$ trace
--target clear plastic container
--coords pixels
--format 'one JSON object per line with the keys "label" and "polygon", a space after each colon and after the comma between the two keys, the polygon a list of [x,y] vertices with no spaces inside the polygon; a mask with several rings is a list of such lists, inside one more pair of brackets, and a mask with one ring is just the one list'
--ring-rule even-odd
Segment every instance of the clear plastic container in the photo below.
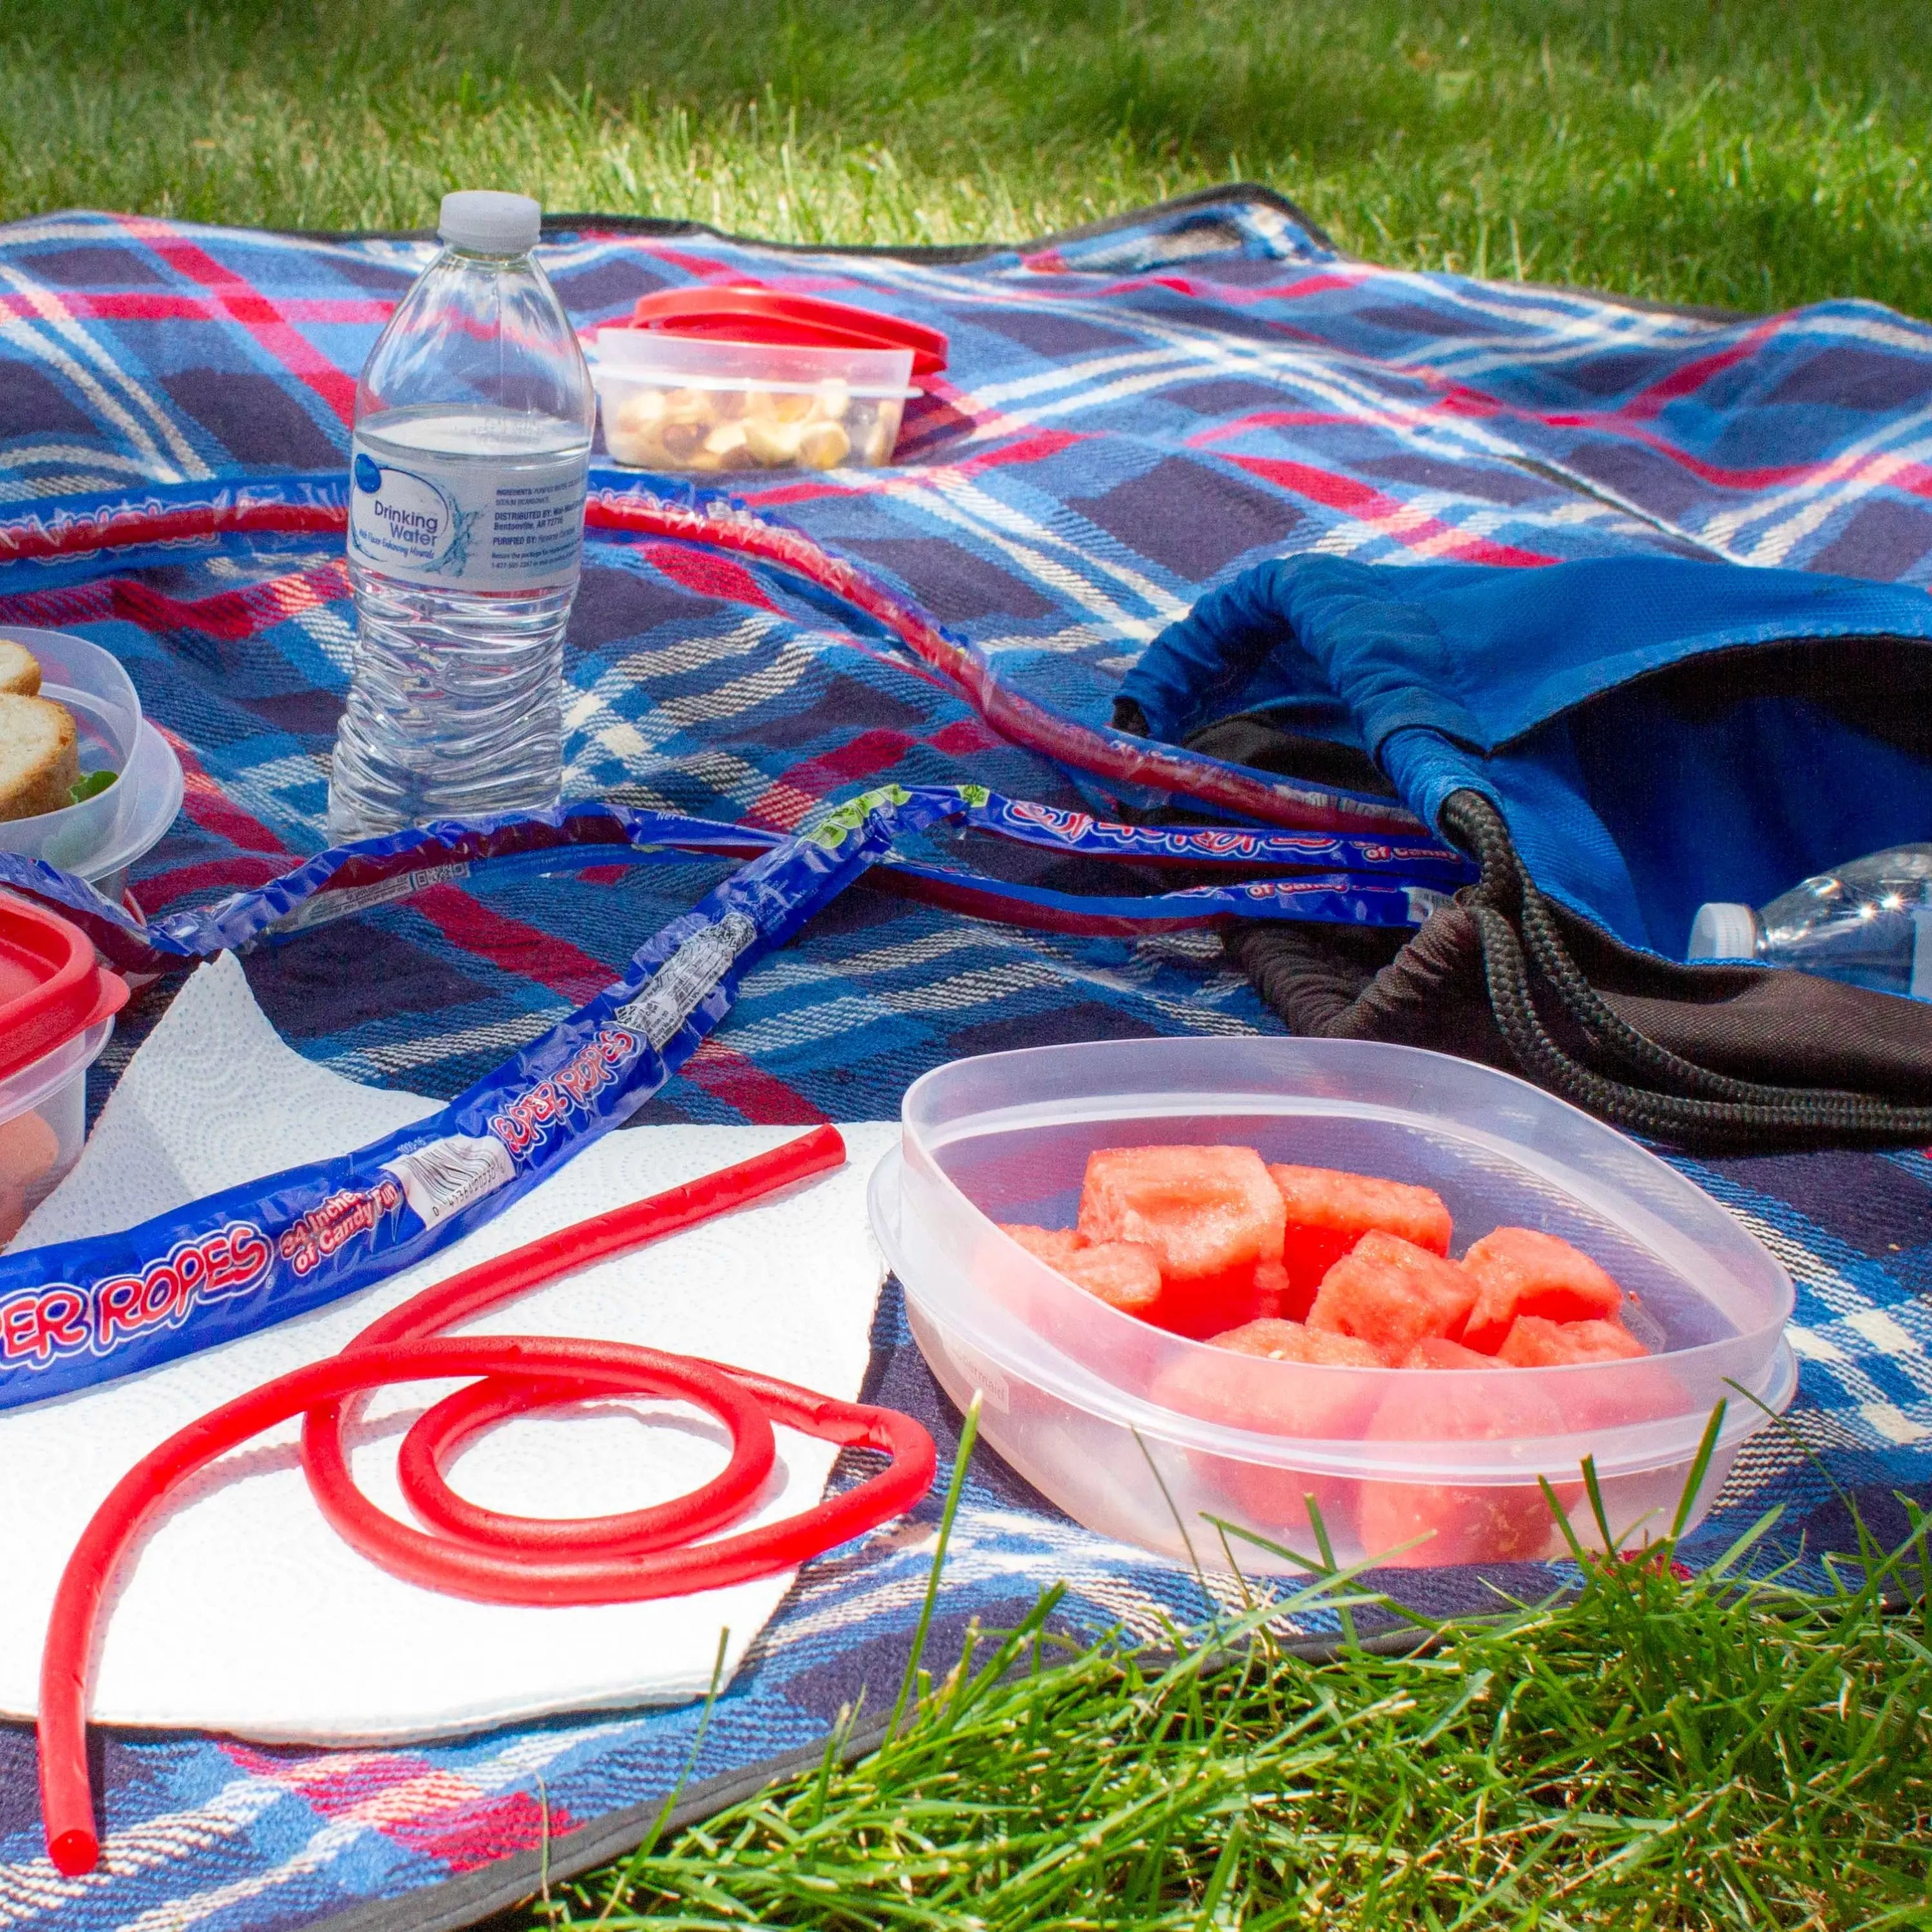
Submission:
{"label": "clear plastic container", "polygon": [[77,1160],[85,1138],[86,1073],[112,1034],[111,1016],[83,1031],[32,1064],[0,1082],[0,1249],[10,1241],[34,1208],[70,1171]]}
{"label": "clear plastic container", "polygon": [[[74,1165],[85,1137],[85,1074],[112,1034],[112,1017],[128,998],[126,982],[100,967],[86,934],[42,907],[0,893],[0,1247],[10,1241],[34,1208]],[[0,1335],[0,1346],[13,1346],[15,1337]]]}
{"label": "clear plastic container", "polygon": [[0,848],[44,861],[85,878],[106,896],[118,900],[124,890],[128,868],[160,841],[181,807],[184,784],[178,759],[158,731],[142,716],[138,695],[120,662],[104,648],[69,633],[0,626],[0,638],[22,644],[39,660],[42,672],[41,695],[64,706],[75,718],[82,773],[108,769],[118,773],[116,782],[93,797],[53,812],[0,822]]}
{"label": "clear plastic container", "polygon": [[[1782,1335],[1794,1291],[1780,1263],[1708,1197],[1632,1141],[1532,1085],[1474,1064],[1414,1048],[1360,1042],[1250,1038],[1092,1042],[962,1060],[922,1077],[905,1095],[901,1150],[880,1166],[871,1190],[874,1228],[904,1287],[914,1335],[955,1402],[983,1394],[982,1432],[1013,1468],[1072,1516],[1097,1531],[1184,1560],[1258,1573],[1294,1571],[1292,1562],[1214,1528],[1217,1516],[1312,1558],[1318,1550],[1306,1499],[1313,1496],[1339,1560],[1380,1557],[1411,1565],[1543,1558],[1564,1547],[1538,1478],[1550,1480],[1585,1546],[1601,1545],[1579,1470],[1591,1455],[1620,1542],[1659,1534],[1671,1523],[1714,1404],[1728,1403],[1718,1446],[1688,1517],[1702,1518],[1744,1442],[1791,1401],[1796,1366]],[[1086,1294],[1001,1233],[998,1221],[1072,1226],[1088,1154],[1104,1146],[1172,1143],[1252,1144],[1268,1160],[1337,1167],[1435,1187],[1455,1217],[1454,1253],[1498,1225],[1526,1225],[1564,1237],[1604,1264],[1634,1298],[1626,1318],[1652,1356],[1592,1366],[1457,1372],[1346,1369],[1242,1357],[1160,1331]]]}
{"label": "clear plastic container", "polygon": [[735,342],[619,326],[603,328],[596,338],[593,376],[601,401],[605,444],[616,463],[658,472],[722,472],[790,468],[880,467],[890,462],[898,432],[914,359],[911,350],[865,350]]}

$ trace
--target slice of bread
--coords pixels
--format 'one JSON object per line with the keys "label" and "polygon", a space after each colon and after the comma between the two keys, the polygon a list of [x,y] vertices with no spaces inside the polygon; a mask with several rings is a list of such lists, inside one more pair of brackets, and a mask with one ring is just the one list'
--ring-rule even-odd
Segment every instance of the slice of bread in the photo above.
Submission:
{"label": "slice of bread", "polygon": [[11,640],[0,639],[0,693],[32,697],[39,694],[42,673],[38,660],[27,648]]}
{"label": "slice of bread", "polygon": [[63,706],[38,697],[0,693],[0,821],[29,817],[64,808],[70,803],[70,790],[78,778],[77,739],[74,717]]}

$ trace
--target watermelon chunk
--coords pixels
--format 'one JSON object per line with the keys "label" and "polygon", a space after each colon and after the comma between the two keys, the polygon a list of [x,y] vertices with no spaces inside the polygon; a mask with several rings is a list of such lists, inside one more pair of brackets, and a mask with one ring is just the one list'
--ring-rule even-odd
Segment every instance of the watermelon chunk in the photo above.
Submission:
{"label": "watermelon chunk", "polygon": [[[1358,1527],[1364,1550],[1378,1555],[1420,1538],[1414,1546],[1386,1558],[1391,1567],[1434,1567],[1478,1562],[1534,1560],[1548,1554],[1561,1538],[1546,1499],[1536,1483],[1458,1485],[1366,1480],[1360,1486]],[[1559,1436],[1566,1432],[1566,1419],[1558,1404],[1533,1381],[1516,1384],[1488,1358],[1438,1336],[1420,1340],[1402,1359],[1402,1367],[1431,1372],[1411,1376],[1382,1400],[1366,1432],[1370,1441],[1486,1441]],[[1581,1493],[1580,1484],[1556,1485],[1559,1500],[1567,1510]],[[1490,1370],[1480,1382],[1468,1382],[1465,1371]]]}
{"label": "watermelon chunk", "polygon": [[1371,1348],[1352,1338],[1311,1331],[1299,1323],[1262,1318],[1215,1336],[1207,1344],[1213,1354],[1192,1349],[1156,1380],[1151,1394],[1162,1406],[1232,1427],[1301,1437],[1327,1438],[1360,1434],[1372,1399],[1352,1378],[1285,1376],[1274,1371],[1276,1363],[1378,1369],[1381,1359]]}
{"label": "watermelon chunk", "polygon": [[1495,1355],[1498,1362],[1524,1368],[1560,1366],[1646,1358],[1648,1351],[1618,1322],[1589,1320],[1559,1323],[1534,1315],[1517,1317]]}
{"label": "watermelon chunk", "polygon": [[1209,1346],[1231,1352],[1268,1359],[1342,1366],[1374,1368],[1383,1366],[1381,1357],[1370,1345],[1348,1336],[1312,1329],[1290,1319],[1259,1318],[1211,1338]]}
{"label": "watermelon chunk", "polygon": [[1090,1244],[1076,1229],[1051,1229],[1028,1224],[1000,1224],[1002,1232],[1065,1278],[1112,1306],[1143,1317],[1154,1309],[1161,1294],[1162,1280],[1157,1253],[1146,1245],[1119,1241]]}
{"label": "watermelon chunk", "polygon": [[1496,1365],[1493,1360],[1459,1343],[1438,1336],[1425,1337],[1409,1349],[1396,1366],[1406,1370],[1492,1370]]}
{"label": "watermelon chunk", "polygon": [[1144,1316],[1156,1307],[1162,1295],[1163,1283],[1156,1251],[1144,1244],[1118,1240],[1082,1246],[1054,1265],[1067,1279],[1107,1304],[1124,1312]]}
{"label": "watermelon chunk", "polygon": [[0,1246],[11,1240],[22,1226],[59,1158],[60,1146],[58,1132],[42,1114],[30,1108],[0,1124]]}
{"label": "watermelon chunk", "polygon": [[1252,1148],[1224,1146],[1145,1146],[1094,1151],[1088,1162],[1078,1218],[1079,1232],[1091,1243],[1117,1239],[1144,1243],[1159,1250],[1163,1275],[1178,1280],[1208,1278],[1280,1258],[1286,1215],[1282,1200],[1258,1154]]}
{"label": "watermelon chunk", "polygon": [[1503,1226],[1472,1244],[1461,1264],[1477,1285],[1478,1295],[1462,1338],[1472,1348],[1494,1355],[1518,1317],[1528,1315],[1557,1323],[1612,1320],[1622,1306],[1624,1293],[1612,1277],[1592,1258],[1559,1238],[1528,1228]]}
{"label": "watermelon chunk", "polygon": [[1259,1155],[1250,1148],[1169,1145],[1096,1150],[1088,1159],[1080,1208],[1078,1230],[1090,1244],[1123,1240],[1151,1246],[1159,1256],[1164,1292],[1145,1318],[1175,1333],[1200,1339],[1236,1325],[1259,1314],[1257,1268],[1280,1262],[1286,1210]]}
{"label": "watermelon chunk", "polygon": [[1552,1323],[1538,1316],[1519,1317],[1495,1359],[1499,1363],[1522,1368],[1580,1368],[1586,1372],[1546,1378],[1543,1386],[1563,1412],[1567,1431],[1582,1435],[1683,1414],[1690,1404],[1689,1393],[1674,1375],[1618,1321]]}
{"label": "watermelon chunk", "polygon": [[1391,1365],[1400,1361],[1416,1344],[1427,1338],[1459,1339],[1476,1296],[1476,1285],[1459,1266],[1396,1236],[1372,1230],[1361,1237],[1354,1250],[1333,1265],[1324,1278],[1307,1319],[1309,1328],[1356,1337],[1370,1344]]}
{"label": "watermelon chunk", "polygon": [[1051,1229],[1033,1225],[1000,1223],[1002,1231],[1039,1259],[1058,1269],[1082,1246],[1082,1239],[1076,1229]]}
{"label": "watermelon chunk", "polygon": [[1282,1312],[1296,1319],[1304,1318],[1329,1268],[1354,1247],[1364,1234],[1376,1230],[1392,1234],[1438,1256],[1447,1256],[1451,1231],[1451,1216],[1438,1195],[1430,1189],[1340,1170],[1275,1163],[1268,1169],[1283,1199],[1287,1221],[1283,1255],[1288,1288]]}
{"label": "watermelon chunk", "polygon": [[[1165,1407],[1234,1428],[1285,1437],[1331,1439],[1359,1438],[1375,1400],[1374,1384],[1365,1377],[1329,1373],[1330,1368],[1379,1368],[1380,1359],[1365,1343],[1278,1319],[1263,1318],[1215,1336],[1206,1348],[1192,1348],[1155,1380],[1153,1398]],[[1277,1540],[1291,1537],[1309,1547],[1310,1523],[1306,1498],[1314,1496],[1326,1523],[1340,1523],[1352,1505],[1352,1483],[1333,1475],[1193,1450],[1188,1455],[1196,1482],[1196,1505]],[[1296,1372],[1300,1364],[1314,1365],[1311,1372]]]}

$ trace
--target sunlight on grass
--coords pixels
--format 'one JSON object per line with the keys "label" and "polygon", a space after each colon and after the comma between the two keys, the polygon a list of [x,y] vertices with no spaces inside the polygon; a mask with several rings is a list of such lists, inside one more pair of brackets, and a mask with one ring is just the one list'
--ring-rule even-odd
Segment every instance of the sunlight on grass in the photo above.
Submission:
{"label": "sunlight on grass", "polygon": [[1673,1569],[1667,1543],[1638,1561],[1577,1556],[1580,1587],[1567,1599],[1499,1607],[1491,1622],[1440,1627],[1410,1617],[1424,1648],[1394,1657],[1346,1645],[1333,1662],[1310,1662],[1272,1637],[1268,1624],[1282,1607],[1361,1612],[1378,1600],[1341,1572],[1204,1631],[1175,1631],[1165,1658],[1108,1642],[1081,1649],[1048,1634],[1056,1592],[1011,1633],[983,1635],[947,1676],[921,1678],[915,1717],[868,1757],[838,1765],[856,1713],[847,1713],[820,1768],[534,1903],[522,1924],[560,1928],[750,1925],[1018,1932],[1049,1927],[1870,1928],[1924,1926],[1924,1848],[1932,1824],[1932,1669],[1924,1522],[1889,1555],[1868,1540],[1832,1593],[1799,1595],[1762,1571],[1766,1521],[1699,1578]]}
{"label": "sunlight on grass", "polygon": [[1374,0],[1206,0],[1136,5],[1005,0],[674,0],[646,8],[597,4],[285,6],[11,0],[0,17],[0,212],[10,216],[86,205],[280,226],[417,226],[452,184],[516,185],[562,208],[670,215],[787,241],[899,243],[1021,239],[1231,177],[1264,180],[1301,202],[1349,249],[1404,266],[1597,284],[1641,296],[1755,308],[1855,293],[1932,314],[1932,44],[1922,0],[1556,0],[1450,9]]}

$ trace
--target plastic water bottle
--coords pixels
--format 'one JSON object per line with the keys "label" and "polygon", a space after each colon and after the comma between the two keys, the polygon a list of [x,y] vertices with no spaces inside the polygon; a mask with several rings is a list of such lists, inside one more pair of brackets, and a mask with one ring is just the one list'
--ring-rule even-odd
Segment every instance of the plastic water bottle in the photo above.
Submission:
{"label": "plastic water bottle", "polygon": [[411,288],[374,346],[358,383],[352,447],[348,554],[359,631],[350,694],[336,742],[329,800],[329,835],[338,842],[447,816],[484,815],[554,806],[561,784],[561,668],[564,630],[580,574],[588,458],[596,401],[580,345],[553,289],[530,253],[539,237],[539,204],[521,195],[471,190],[444,196],[438,230],[445,248]]}
{"label": "plastic water bottle", "polygon": [[1790,967],[1888,992],[1932,1000],[1932,844],[1916,844],[1886,850],[1807,880],[1755,912],[1744,904],[1707,902],[1696,915],[1688,952],[1690,959],[1754,959],[1766,964]]}

